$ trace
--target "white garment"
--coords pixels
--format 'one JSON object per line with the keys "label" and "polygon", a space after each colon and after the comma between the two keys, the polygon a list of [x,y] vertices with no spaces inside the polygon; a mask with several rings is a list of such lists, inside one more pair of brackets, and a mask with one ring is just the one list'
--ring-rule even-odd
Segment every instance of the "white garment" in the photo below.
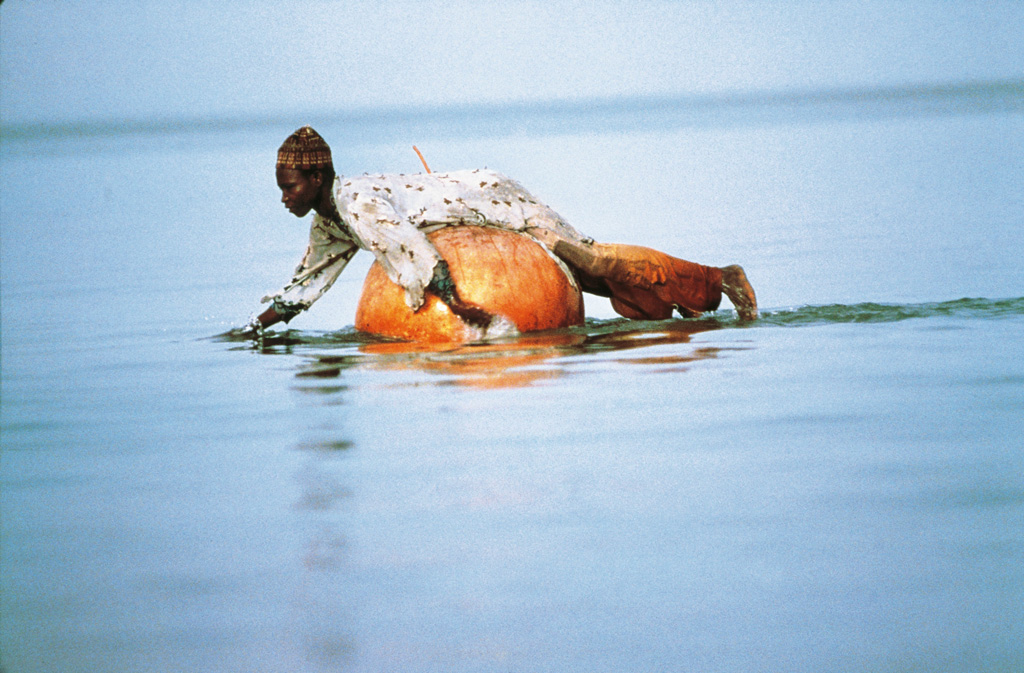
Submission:
{"label": "white garment", "polygon": [[291,281],[279,291],[264,298],[263,302],[272,301],[276,312],[287,320],[309,307],[329,289],[358,249],[370,250],[392,281],[403,287],[407,304],[415,311],[423,304],[425,290],[441,257],[426,236],[427,232],[443,227],[463,224],[492,226],[527,233],[534,229],[544,229],[558,238],[576,243],[592,243],[551,209],[538,201],[518,183],[493,171],[473,170],[431,174],[366,176],[354,178],[336,177],[332,195],[343,222],[332,222],[316,213],[312,221],[309,246]]}

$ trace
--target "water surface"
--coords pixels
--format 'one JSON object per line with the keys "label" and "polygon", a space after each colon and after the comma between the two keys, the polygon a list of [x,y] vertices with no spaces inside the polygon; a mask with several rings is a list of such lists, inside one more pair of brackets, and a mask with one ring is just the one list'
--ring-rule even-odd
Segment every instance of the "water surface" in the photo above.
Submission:
{"label": "water surface", "polygon": [[277,145],[299,123],[181,133],[5,139],[2,169],[2,525],[0,617],[3,670],[566,671],[1009,671],[1024,668],[1024,459],[1020,450],[1024,399],[1023,151],[1019,85],[997,109],[954,90],[944,106],[897,106],[898,114],[861,114],[851,101],[808,100],[800,115],[780,115],[778,101],[749,102],[726,122],[718,109],[681,111],[604,126],[580,110],[537,112],[538,125],[413,127],[364,120],[367,130],[308,119],[333,143],[340,172],[416,171],[415,142],[436,169],[488,166],[516,177],[578,227],[597,238],[651,245],[706,264],[743,263],[765,307],[761,321],[740,324],[728,305],[703,319],[642,323],[617,320],[604,299],[587,298],[587,326],[450,350],[417,348],[362,336],[350,328],[368,259],[360,255],[321,304],[258,344],[221,336],[258,308],[257,298],[284,283],[305,247],[305,226],[280,208],[271,168]]}

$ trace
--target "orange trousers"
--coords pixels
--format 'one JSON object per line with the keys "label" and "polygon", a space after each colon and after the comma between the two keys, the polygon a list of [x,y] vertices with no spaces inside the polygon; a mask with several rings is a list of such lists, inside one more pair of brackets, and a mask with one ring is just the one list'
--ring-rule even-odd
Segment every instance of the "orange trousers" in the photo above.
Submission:
{"label": "orange trousers", "polygon": [[580,269],[584,288],[593,290],[610,297],[614,310],[622,316],[633,319],[660,320],[670,318],[674,308],[687,317],[695,317],[704,312],[716,310],[720,304],[722,292],[722,272],[720,268],[706,266],[676,258],[654,249],[634,245],[594,243],[592,247],[597,259],[585,269]]}

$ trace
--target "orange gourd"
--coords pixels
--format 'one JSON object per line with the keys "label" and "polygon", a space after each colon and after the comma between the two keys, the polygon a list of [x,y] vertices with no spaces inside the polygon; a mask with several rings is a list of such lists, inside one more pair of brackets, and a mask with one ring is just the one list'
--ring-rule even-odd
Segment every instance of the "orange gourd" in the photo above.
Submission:
{"label": "orange gourd", "polygon": [[[528,235],[492,227],[463,225],[443,228],[430,233],[428,237],[448,264],[460,296],[464,301],[475,304],[491,313],[504,316],[522,332],[554,329],[583,324],[584,308],[582,293],[563,267],[540,243]],[[423,306],[415,313],[406,305],[402,288],[388,279],[382,268],[375,261],[367,274],[356,313],[355,326],[358,330],[379,335],[414,341],[460,343],[480,338],[480,332],[466,325],[435,296],[428,292]]]}

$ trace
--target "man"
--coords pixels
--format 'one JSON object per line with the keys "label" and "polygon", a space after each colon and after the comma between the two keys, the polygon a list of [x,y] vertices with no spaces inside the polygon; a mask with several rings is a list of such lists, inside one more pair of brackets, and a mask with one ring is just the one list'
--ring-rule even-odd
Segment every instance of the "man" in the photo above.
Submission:
{"label": "man", "polygon": [[744,320],[757,318],[756,296],[740,266],[708,267],[679,259],[649,248],[616,244],[599,244],[581,234],[512,180],[491,171],[479,170],[435,174],[366,176],[352,179],[335,176],[329,145],[310,126],[304,126],[287,138],[278,151],[276,174],[284,205],[299,218],[314,210],[308,249],[289,284],[262,300],[272,305],[246,326],[255,333],[306,310],[329,289],[358,249],[371,250],[389,278],[404,289],[406,302],[415,311],[423,304],[425,291],[437,295],[460,319],[486,329],[494,316],[460,298],[445,262],[425,235],[431,230],[460,224],[493,226],[530,234],[563,260],[576,274],[583,290],[610,298],[614,309],[625,317],[637,319],[668,319],[674,310],[691,317],[716,309],[724,292]]}

